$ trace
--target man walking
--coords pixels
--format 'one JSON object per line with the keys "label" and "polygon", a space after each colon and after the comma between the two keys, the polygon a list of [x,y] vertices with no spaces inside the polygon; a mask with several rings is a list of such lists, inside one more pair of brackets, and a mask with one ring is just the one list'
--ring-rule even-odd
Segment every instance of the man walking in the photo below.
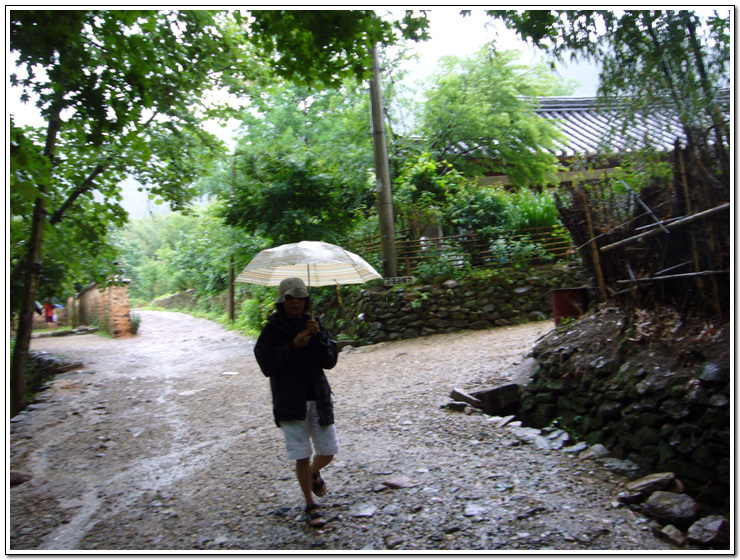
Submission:
{"label": "man walking", "polygon": [[319,471],[331,462],[338,449],[330,387],[324,371],[336,365],[338,353],[336,344],[327,328],[309,315],[310,298],[304,282],[298,277],[284,279],[279,286],[275,312],[270,317],[259,337],[254,350],[257,361],[264,375],[270,378],[275,422],[283,431],[289,458],[296,461],[296,476],[305,498],[308,523],[315,528],[326,524],[314,496],[323,496],[328,491]]}

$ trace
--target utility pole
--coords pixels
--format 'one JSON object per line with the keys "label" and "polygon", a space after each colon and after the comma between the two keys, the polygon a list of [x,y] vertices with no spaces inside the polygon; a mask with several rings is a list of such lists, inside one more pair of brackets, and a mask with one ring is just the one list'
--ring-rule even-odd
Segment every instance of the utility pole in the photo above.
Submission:
{"label": "utility pole", "polygon": [[[230,261],[228,277],[228,288],[227,305],[228,319],[229,323],[233,323],[235,319],[234,282],[235,279],[234,260],[233,252],[230,257]],[[235,169],[236,163],[236,151],[232,163],[231,193],[233,196],[236,177]]]}
{"label": "utility pole", "polygon": [[383,277],[398,277],[398,272],[393,204],[385,127],[383,116],[382,89],[379,60],[376,44],[372,49],[373,70],[370,85],[374,154],[376,173],[376,184],[378,211],[381,239],[381,244],[383,263]]}

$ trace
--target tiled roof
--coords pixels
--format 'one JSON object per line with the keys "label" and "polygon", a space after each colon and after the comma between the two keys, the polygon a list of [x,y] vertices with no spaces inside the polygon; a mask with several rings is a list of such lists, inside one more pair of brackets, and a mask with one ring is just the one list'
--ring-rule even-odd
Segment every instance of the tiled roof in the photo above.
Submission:
{"label": "tiled roof", "polygon": [[[608,108],[598,107],[596,98],[576,97],[544,97],[538,99],[540,107],[535,110],[540,116],[558,122],[565,139],[556,143],[556,148],[551,152],[560,157],[568,157],[576,155],[591,155],[606,148],[612,152],[623,152],[629,150],[634,141],[644,145],[646,140],[658,150],[669,151],[673,149],[676,139],[685,142],[683,129],[677,116],[666,108],[659,108],[643,113],[637,113],[637,118],[623,131],[624,121],[623,117],[624,109],[616,105]],[[722,100],[729,99],[729,90],[722,92]]]}

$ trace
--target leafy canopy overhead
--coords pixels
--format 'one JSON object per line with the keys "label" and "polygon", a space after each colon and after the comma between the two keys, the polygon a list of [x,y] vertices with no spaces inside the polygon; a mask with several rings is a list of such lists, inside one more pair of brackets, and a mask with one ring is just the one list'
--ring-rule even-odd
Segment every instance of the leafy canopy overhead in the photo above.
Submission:
{"label": "leafy canopy overhead", "polygon": [[[37,130],[11,124],[11,194],[14,212],[27,220],[39,195],[43,196],[48,227],[75,213],[81,221],[120,226],[127,218],[120,204],[120,182],[128,176],[138,180],[152,195],[168,202],[174,210],[185,209],[196,193],[192,185],[208,173],[213,158],[225,147],[202,127],[203,118],[233,116],[233,107],[206,102],[208,93],[226,90],[248,98],[256,84],[269,82],[275,74],[309,84],[332,82],[356,75],[364,62],[369,69],[369,48],[374,40],[388,45],[396,40],[399,32],[407,36],[424,37],[425,17],[414,18],[410,12],[399,22],[386,21],[371,11],[293,11],[137,10],[11,10],[10,15],[10,50],[16,58],[17,69],[11,73],[10,82],[21,89],[23,99],[35,104],[48,126]],[[15,263],[28,244],[19,244],[13,255]],[[89,214],[91,200],[99,207]]]}
{"label": "leafy canopy overhead", "polygon": [[304,11],[282,10],[251,10],[253,21],[250,26],[254,45],[271,55],[271,65],[275,75],[302,85],[317,83],[338,85],[349,74],[360,80],[368,79],[371,71],[371,48],[377,43],[384,46],[395,43],[399,38],[397,32],[407,39],[418,41],[428,39],[427,29],[428,21],[423,11],[418,16],[408,9],[401,21],[393,21],[379,15],[373,10],[316,10]]}

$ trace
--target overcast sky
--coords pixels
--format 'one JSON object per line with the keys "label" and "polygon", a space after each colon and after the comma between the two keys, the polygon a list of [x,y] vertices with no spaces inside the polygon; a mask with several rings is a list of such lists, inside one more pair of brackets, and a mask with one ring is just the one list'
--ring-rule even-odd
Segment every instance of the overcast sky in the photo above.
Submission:
{"label": "overcast sky", "polygon": [[[515,32],[507,29],[499,22],[486,15],[484,9],[470,9],[470,16],[460,16],[461,6],[444,6],[430,8],[427,13],[430,23],[431,40],[419,44],[415,49],[421,56],[420,62],[409,62],[409,72],[412,79],[424,78],[433,72],[440,57],[446,55],[467,56],[473,54],[490,41],[496,39],[498,48],[502,50],[516,50],[522,52],[521,63],[531,64],[544,58],[542,54],[518,38]],[[598,68],[588,63],[566,65],[558,64],[557,73],[565,80],[570,80],[580,83],[572,95],[580,97],[595,96],[598,83]]]}

